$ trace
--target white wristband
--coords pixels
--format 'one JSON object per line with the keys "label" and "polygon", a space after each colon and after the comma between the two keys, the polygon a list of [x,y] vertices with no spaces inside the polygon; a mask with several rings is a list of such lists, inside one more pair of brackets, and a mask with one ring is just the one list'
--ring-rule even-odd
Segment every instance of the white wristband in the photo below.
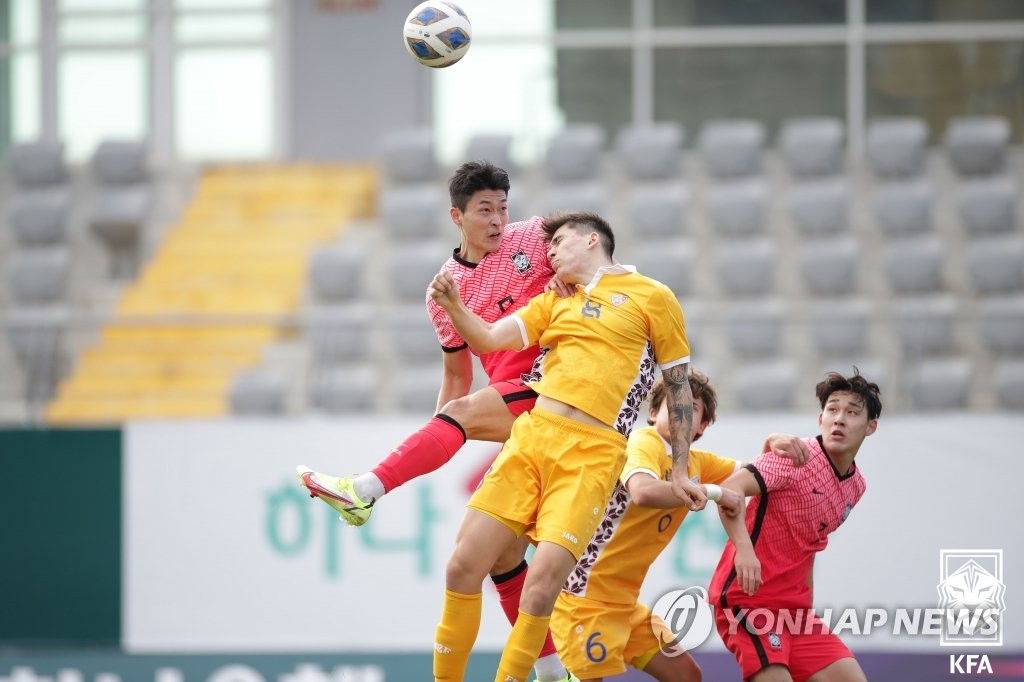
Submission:
{"label": "white wristband", "polygon": [[711,484],[707,484],[705,485],[707,497],[710,500],[717,502],[721,499],[722,495],[722,489],[719,485]]}

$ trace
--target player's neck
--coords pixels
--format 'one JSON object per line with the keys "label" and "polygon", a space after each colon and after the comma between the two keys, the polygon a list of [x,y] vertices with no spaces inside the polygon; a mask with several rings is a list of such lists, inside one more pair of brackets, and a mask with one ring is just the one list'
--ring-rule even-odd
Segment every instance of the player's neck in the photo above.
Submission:
{"label": "player's neck", "polygon": [[826,456],[830,459],[840,476],[846,476],[850,471],[854,464],[856,453],[855,451],[847,454],[841,454],[835,455],[827,451],[825,452]]}
{"label": "player's neck", "polygon": [[477,264],[480,262],[487,253],[487,251],[480,249],[476,249],[471,245],[464,242],[460,246],[457,254],[460,259],[467,262]]}

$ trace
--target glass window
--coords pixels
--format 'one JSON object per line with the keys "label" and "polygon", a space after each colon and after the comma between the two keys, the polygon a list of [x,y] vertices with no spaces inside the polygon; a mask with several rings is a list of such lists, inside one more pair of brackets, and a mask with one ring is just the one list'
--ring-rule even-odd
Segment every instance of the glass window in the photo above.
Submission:
{"label": "glass window", "polygon": [[178,53],[176,62],[175,111],[176,146],[180,158],[191,161],[218,159],[240,160],[266,158],[273,152],[273,107],[272,90],[273,76],[271,56],[266,49],[194,49]]}
{"label": "glass window", "polygon": [[492,38],[499,38],[506,40],[510,38],[547,37],[552,34],[554,22],[553,0],[517,0],[512,11],[507,3],[490,0],[460,0],[459,5],[469,18],[473,31],[474,47],[482,42]]}
{"label": "glass window", "polygon": [[269,14],[239,14],[209,15],[205,14],[180,16],[175,23],[176,40],[184,43],[198,41],[264,40],[270,38],[271,26]]}
{"label": "glass window", "polygon": [[241,9],[262,8],[269,8],[273,0],[175,0],[175,4],[177,8],[186,10],[191,9],[222,9],[237,8]]}
{"label": "glass window", "polygon": [[704,121],[717,118],[755,118],[764,122],[772,138],[783,120],[796,116],[831,116],[845,119],[846,85],[845,48],[840,46],[795,46],[781,47],[664,48],[655,50],[655,120],[679,121],[686,127],[688,139],[695,140]]}
{"label": "glass window", "polygon": [[38,0],[14,0],[8,3],[10,33],[8,38],[12,44],[29,44],[34,43],[38,40],[39,30],[39,17],[40,9]]}
{"label": "glass window", "polygon": [[632,2],[624,2],[620,0],[557,0],[555,5],[556,13],[556,26],[561,30],[604,29],[629,29],[633,27]]}
{"label": "glass window", "polygon": [[127,43],[136,42],[143,38],[144,22],[140,16],[74,16],[61,19],[59,33],[61,42],[80,43]]}
{"label": "glass window", "polygon": [[866,21],[871,22],[889,23],[904,22],[960,22],[981,21],[1024,20],[1024,3],[1019,0],[901,0],[897,2],[890,0],[866,0]]}
{"label": "glass window", "polygon": [[742,25],[821,24],[845,22],[845,0],[654,0],[654,26],[659,27],[723,25],[723,26]]}
{"label": "glass window", "polygon": [[1021,142],[1024,125],[1024,42],[959,42],[886,45],[869,45],[866,54],[866,105],[868,117],[907,115],[924,118],[929,124],[933,143],[940,140],[950,118],[963,115],[1000,115],[1008,118],[1014,127],[1014,142]]}
{"label": "glass window", "polygon": [[557,77],[558,103],[564,113],[566,123],[595,123],[604,127],[610,142],[618,129],[632,121],[632,51],[628,49],[559,49],[557,53]]}
{"label": "glass window", "polygon": [[137,51],[119,51],[85,52],[77,51],[64,54],[59,65],[59,105],[58,123],[59,135],[67,144],[69,160],[80,160],[90,156],[98,143],[107,138],[140,138],[146,135],[148,130],[147,88],[148,80],[145,58]]}
{"label": "glass window", "polygon": [[11,76],[10,137],[13,142],[28,141],[38,139],[41,135],[39,62],[38,55],[33,52],[13,55],[10,60],[11,64]]}
{"label": "glass window", "polygon": [[147,0],[59,0],[59,6],[60,10],[79,11],[101,10],[103,11],[112,10],[135,10],[142,9]]}

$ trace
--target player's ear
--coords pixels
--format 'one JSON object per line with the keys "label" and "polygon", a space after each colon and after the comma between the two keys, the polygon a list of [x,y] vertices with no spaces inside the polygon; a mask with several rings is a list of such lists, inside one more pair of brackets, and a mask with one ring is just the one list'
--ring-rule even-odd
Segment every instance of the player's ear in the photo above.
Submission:
{"label": "player's ear", "polygon": [[870,436],[876,431],[878,422],[877,419],[872,419],[867,423],[866,436]]}
{"label": "player's ear", "polygon": [[450,216],[453,223],[457,226],[461,228],[462,218],[462,211],[457,207],[453,205],[450,209]]}

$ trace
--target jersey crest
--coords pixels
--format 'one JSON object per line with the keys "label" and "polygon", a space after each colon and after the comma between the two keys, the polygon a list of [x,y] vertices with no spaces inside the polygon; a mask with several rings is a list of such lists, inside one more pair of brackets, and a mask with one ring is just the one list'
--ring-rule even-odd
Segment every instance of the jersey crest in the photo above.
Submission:
{"label": "jersey crest", "polygon": [[531,269],[532,265],[528,255],[523,251],[521,250],[510,256],[510,257],[516,270],[519,274],[524,274]]}

